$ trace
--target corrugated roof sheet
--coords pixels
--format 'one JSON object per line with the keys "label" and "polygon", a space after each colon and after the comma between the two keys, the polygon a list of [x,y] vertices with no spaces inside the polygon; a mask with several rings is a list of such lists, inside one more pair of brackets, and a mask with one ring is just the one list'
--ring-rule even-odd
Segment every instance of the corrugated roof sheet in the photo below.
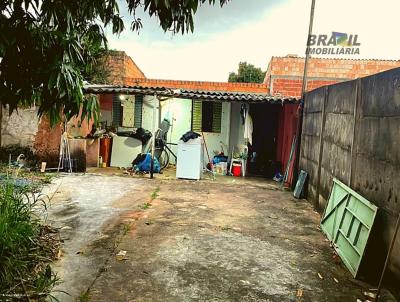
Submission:
{"label": "corrugated roof sheet", "polygon": [[295,97],[276,96],[272,96],[268,94],[260,93],[243,93],[224,91],[210,91],[198,90],[174,89],[163,87],[126,86],[93,85],[84,85],[84,93],[101,94],[123,94],[127,95],[131,94],[153,95],[178,98],[195,99],[225,102],[250,102],[287,103],[299,103],[300,99]]}

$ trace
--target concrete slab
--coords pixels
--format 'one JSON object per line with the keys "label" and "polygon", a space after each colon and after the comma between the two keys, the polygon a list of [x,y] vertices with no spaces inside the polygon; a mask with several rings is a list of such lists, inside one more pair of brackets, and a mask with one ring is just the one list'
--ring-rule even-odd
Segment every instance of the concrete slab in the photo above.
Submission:
{"label": "concrete slab", "polygon": [[[61,234],[64,239],[64,256],[56,267],[65,282],[57,289],[68,291],[72,296],[57,294],[61,301],[77,301],[82,293],[89,292],[90,301],[355,301],[364,298],[362,293],[365,289],[355,282],[345,267],[341,264],[318,227],[320,217],[306,201],[296,200],[273,183],[262,180],[243,180],[238,184],[234,178],[225,178],[221,181],[189,181],[170,179],[150,179],[103,175],[88,174],[62,177],[52,188],[58,190],[53,199],[49,219],[61,228]],[[118,261],[115,256],[121,250],[128,251],[126,260]]]}

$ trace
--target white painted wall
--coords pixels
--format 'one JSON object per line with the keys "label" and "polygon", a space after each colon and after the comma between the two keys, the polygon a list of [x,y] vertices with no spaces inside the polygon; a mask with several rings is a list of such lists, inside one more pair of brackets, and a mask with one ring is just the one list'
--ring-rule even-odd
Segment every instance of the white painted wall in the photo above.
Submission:
{"label": "white painted wall", "polygon": [[[161,102],[160,103],[159,117],[157,114],[157,130],[159,126],[159,121],[162,121],[166,116],[171,122],[171,127],[168,134],[168,142],[177,144],[179,141],[182,135],[191,130],[192,108],[192,99],[184,99],[172,98]],[[229,155],[231,124],[231,103],[223,102],[222,109],[221,133],[211,133],[205,132],[204,134],[210,158],[224,149],[225,155]],[[153,132],[153,110],[154,96],[145,96],[143,102],[142,127],[145,129]],[[173,146],[169,146],[176,155],[177,153],[177,146]],[[204,162],[207,163],[208,159],[207,153],[204,149]],[[170,163],[176,164],[173,156],[170,156]]]}
{"label": "white painted wall", "polygon": [[38,111],[37,108],[18,109],[18,111],[14,111],[10,116],[7,108],[3,109],[3,113],[1,125],[2,137],[1,145],[4,146],[17,144],[22,146],[31,147],[32,149],[35,138],[35,136],[38,131],[39,122],[40,120],[37,115]]}
{"label": "white painted wall", "polygon": [[[168,142],[177,144],[179,141],[182,135],[191,130],[192,110],[192,99],[179,99],[173,98],[168,100],[161,102],[161,119],[168,118],[172,124],[168,136]],[[205,139],[210,157],[212,158],[215,154],[222,151],[221,142],[226,155],[229,144],[230,126],[230,103],[223,103],[222,108],[221,133],[204,133]],[[207,152],[204,150],[204,163],[208,162]],[[176,155],[177,150],[177,146],[170,146],[170,147]],[[173,157],[171,156],[171,163],[175,163]]]}
{"label": "white painted wall", "polygon": [[[231,108],[231,104],[226,102],[225,101],[222,105],[221,133],[204,133],[205,139],[207,146],[210,158],[224,150],[225,155],[228,155],[229,151],[230,137],[230,128]],[[205,162],[209,162],[206,151],[204,155],[205,157]]]}
{"label": "white painted wall", "polygon": [[[168,143],[172,143],[177,144],[182,136],[182,135],[191,130],[192,99],[182,99],[172,98],[165,101],[161,102],[161,120],[167,118],[171,122],[171,126],[168,135],[167,134]],[[169,146],[174,153],[177,154],[177,146],[169,145]],[[175,164],[175,158],[172,156],[170,156],[170,162]]]}
{"label": "white painted wall", "polygon": [[[144,96],[143,100],[142,123],[142,128],[143,128],[152,132],[153,132],[153,108],[155,103],[154,101],[154,97],[152,96]],[[156,126],[158,130],[158,116],[156,116]]]}

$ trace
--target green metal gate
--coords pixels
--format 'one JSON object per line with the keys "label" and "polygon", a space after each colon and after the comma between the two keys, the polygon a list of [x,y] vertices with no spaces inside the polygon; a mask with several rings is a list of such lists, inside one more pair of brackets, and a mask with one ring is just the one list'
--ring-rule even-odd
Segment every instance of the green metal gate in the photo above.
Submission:
{"label": "green metal gate", "polygon": [[373,204],[338,180],[334,179],[332,188],[328,203],[321,221],[321,228],[333,244],[335,249],[343,261],[346,266],[351,272],[354,277],[356,277],[376,215],[378,208]]}

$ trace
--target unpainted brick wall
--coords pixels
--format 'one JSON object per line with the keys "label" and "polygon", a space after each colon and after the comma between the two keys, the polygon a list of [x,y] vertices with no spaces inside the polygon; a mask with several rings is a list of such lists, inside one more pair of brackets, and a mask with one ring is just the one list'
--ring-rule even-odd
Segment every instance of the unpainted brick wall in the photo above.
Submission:
{"label": "unpainted brick wall", "polygon": [[192,90],[202,90],[221,91],[225,91],[251,93],[268,93],[268,89],[265,84],[249,83],[242,83],[220,82],[195,81],[173,80],[153,79],[135,78],[128,78],[124,81],[130,85],[138,85],[148,87],[162,87]]}
{"label": "unpainted brick wall", "polygon": [[[341,59],[310,58],[309,62],[307,75],[308,79],[307,86],[307,92],[319,87],[370,75],[398,67],[400,67],[400,61],[382,60],[363,60]],[[268,67],[264,82],[264,84],[271,88],[271,94],[281,94],[287,96],[301,96],[301,90],[305,58],[292,56],[285,57],[272,57]]]}
{"label": "unpainted brick wall", "polygon": [[140,69],[130,57],[123,51],[112,51],[106,59],[106,67],[109,71],[108,82],[115,85],[128,85],[126,78],[135,78],[144,79],[145,77],[144,73]]}

